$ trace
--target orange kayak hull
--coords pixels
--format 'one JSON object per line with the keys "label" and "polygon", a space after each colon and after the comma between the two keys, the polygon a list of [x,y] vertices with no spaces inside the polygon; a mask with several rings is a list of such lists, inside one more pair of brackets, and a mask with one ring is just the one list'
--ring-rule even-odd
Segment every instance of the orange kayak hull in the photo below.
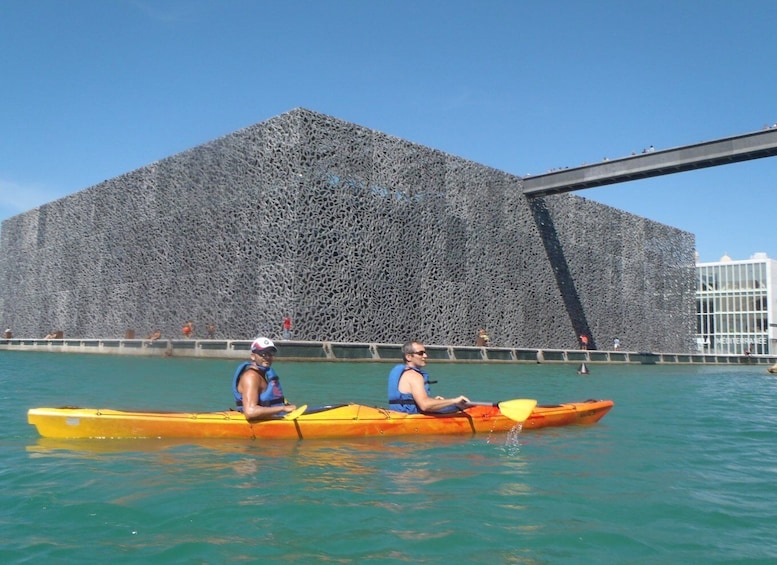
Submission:
{"label": "orange kayak hull", "polygon": [[[509,431],[521,424],[504,416],[496,406],[474,406],[458,413],[447,415],[410,415],[381,408],[354,404],[349,404],[306,413],[292,421],[282,419],[247,421],[242,413],[231,411],[200,413],[135,412],[106,409],[72,408],[33,408],[28,411],[28,422],[35,426],[41,437],[68,439],[106,438],[204,438],[301,439],[491,433]],[[582,403],[571,403],[548,407],[536,407],[523,425],[524,429],[594,423],[603,417],[612,406],[612,401],[589,401]]]}
{"label": "orange kayak hull", "polygon": [[568,403],[556,405],[537,405],[530,416],[522,425],[523,430],[576,425],[588,425],[596,423],[600,420],[615,406],[613,400],[588,400],[583,402]]}

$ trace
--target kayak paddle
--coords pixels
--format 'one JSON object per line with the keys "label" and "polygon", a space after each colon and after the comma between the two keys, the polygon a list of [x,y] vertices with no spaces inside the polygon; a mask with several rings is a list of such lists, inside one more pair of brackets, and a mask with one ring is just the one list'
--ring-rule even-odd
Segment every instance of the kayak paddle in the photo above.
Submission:
{"label": "kayak paddle", "polygon": [[471,402],[468,404],[475,406],[498,406],[502,414],[508,418],[516,421],[522,423],[530,416],[538,400],[530,399],[515,399],[497,403],[481,402]]}
{"label": "kayak paddle", "polygon": [[500,402],[497,404],[502,414],[511,419],[522,423],[529,417],[537,404],[537,400],[531,399],[517,399]]}
{"label": "kayak paddle", "polygon": [[282,419],[295,420],[304,413],[307,409],[307,405],[302,405],[294,410],[285,414]]}

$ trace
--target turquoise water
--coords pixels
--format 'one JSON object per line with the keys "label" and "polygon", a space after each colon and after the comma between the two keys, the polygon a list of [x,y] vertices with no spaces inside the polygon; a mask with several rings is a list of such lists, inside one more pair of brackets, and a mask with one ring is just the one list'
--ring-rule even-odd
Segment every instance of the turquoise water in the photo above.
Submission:
{"label": "turquoise water", "polygon": [[[196,442],[149,440],[45,441],[25,422],[28,407],[71,405],[127,409],[216,410],[230,406],[233,362],[34,353],[0,352],[0,478],[0,563],[420,563],[611,564],[774,563],[777,558],[777,418],[774,402],[777,380],[762,367],[590,366],[590,376],[578,376],[574,366],[431,364],[436,392],[446,395],[465,393],[474,401],[532,397],[543,403],[612,397],[617,406],[597,425],[482,436],[289,442],[239,441]],[[348,401],[382,405],[388,364],[275,363],[289,398],[312,405]]]}

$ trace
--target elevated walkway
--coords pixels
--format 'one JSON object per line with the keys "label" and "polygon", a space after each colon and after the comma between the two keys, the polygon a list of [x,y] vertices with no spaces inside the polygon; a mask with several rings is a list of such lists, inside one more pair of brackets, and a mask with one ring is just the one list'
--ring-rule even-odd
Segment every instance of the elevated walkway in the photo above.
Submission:
{"label": "elevated walkway", "polygon": [[777,128],[769,128],[761,131],[668,149],[651,151],[631,156],[527,177],[523,178],[523,192],[528,198],[567,192],[704,168],[773,156],[777,155]]}
{"label": "elevated walkway", "polygon": [[[647,365],[688,364],[773,365],[777,363],[777,356],[714,355],[594,350],[590,351],[572,350],[430,345],[426,343],[425,348],[434,362],[464,363],[507,363],[578,364],[582,363],[601,364],[638,364]],[[54,352],[59,353],[127,355],[143,356],[201,358],[244,360],[249,356],[251,340],[162,340],[154,341],[130,339],[0,339],[0,351]],[[276,359],[284,361],[334,362],[376,362],[397,363],[401,358],[401,344],[319,342],[299,341],[278,341],[279,350]]]}

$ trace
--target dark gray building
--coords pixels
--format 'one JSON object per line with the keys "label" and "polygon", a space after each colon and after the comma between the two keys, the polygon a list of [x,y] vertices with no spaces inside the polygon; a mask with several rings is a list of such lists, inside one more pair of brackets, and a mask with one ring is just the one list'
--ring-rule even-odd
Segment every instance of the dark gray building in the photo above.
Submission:
{"label": "dark gray building", "polygon": [[604,350],[617,335],[626,349],[683,352],[692,350],[694,331],[694,235],[568,193],[528,199],[522,192],[522,178],[303,108],[288,112],[3,221],[0,246],[0,324],[12,328],[16,337],[39,337],[58,328],[69,338],[122,337],[129,328],[143,335],[159,327],[165,336],[179,337],[183,322],[193,319],[197,337],[204,337],[206,324],[214,322],[218,338],[247,339],[259,333],[279,334],[283,317],[291,316],[295,339],[396,343],[414,337],[432,344],[473,345],[479,328],[487,328],[495,346],[574,348],[583,332]]}

